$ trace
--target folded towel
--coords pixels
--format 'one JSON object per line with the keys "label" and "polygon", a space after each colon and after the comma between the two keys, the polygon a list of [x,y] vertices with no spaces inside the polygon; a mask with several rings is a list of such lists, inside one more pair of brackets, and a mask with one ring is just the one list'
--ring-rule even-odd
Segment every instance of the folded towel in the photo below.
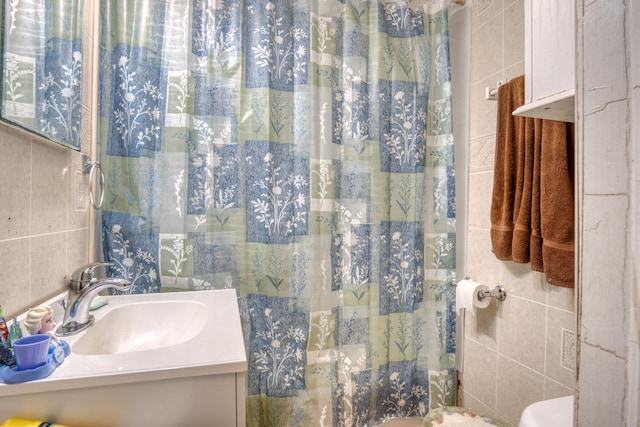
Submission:
{"label": "folded towel", "polygon": [[492,250],[499,260],[530,263],[533,270],[544,273],[549,284],[566,287],[574,287],[574,238],[573,234],[574,218],[573,179],[573,124],[562,122],[513,116],[512,112],[524,103],[524,76],[520,76],[501,86],[498,90],[498,110],[493,191],[490,215]]}
{"label": "folded towel", "polygon": [[492,250],[499,260],[511,260],[514,223],[514,211],[519,170],[518,163],[524,139],[524,118],[511,115],[514,110],[524,104],[524,76],[520,76],[498,87],[498,109],[493,191],[490,215]]}
{"label": "folded towel", "polygon": [[517,162],[517,166],[518,170],[516,182],[516,190],[514,212],[514,227],[512,243],[512,260],[519,263],[528,263],[530,260],[530,242],[532,231],[532,212],[536,203],[533,197],[535,167],[535,127],[541,120],[526,117],[521,120],[523,129]]}
{"label": "folded towel", "polygon": [[536,119],[534,126],[534,160],[532,190],[531,219],[530,254],[530,262],[532,271],[544,272],[542,249],[543,245],[541,227],[540,196],[541,164],[542,152],[542,119]]}
{"label": "folded towel", "polygon": [[573,172],[574,158],[574,124],[556,121],[543,120],[542,127],[541,169],[540,182],[540,209],[543,265],[547,282],[556,286],[569,287],[574,287],[574,176]]}

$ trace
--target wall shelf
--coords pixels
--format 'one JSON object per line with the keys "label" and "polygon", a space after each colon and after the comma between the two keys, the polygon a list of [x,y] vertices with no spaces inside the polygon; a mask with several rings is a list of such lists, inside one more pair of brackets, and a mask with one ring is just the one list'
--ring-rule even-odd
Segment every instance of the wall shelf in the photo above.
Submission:
{"label": "wall shelf", "polygon": [[513,115],[518,116],[531,117],[543,119],[571,122],[575,121],[575,90],[568,90],[558,94],[552,95],[521,106],[513,112]]}

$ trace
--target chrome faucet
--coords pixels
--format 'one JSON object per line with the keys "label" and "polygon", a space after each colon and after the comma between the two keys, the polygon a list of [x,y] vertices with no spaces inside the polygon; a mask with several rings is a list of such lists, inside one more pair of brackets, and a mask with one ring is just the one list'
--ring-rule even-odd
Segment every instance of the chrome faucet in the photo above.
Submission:
{"label": "chrome faucet", "polygon": [[91,303],[100,291],[110,288],[116,289],[120,291],[128,291],[131,286],[131,282],[127,280],[119,278],[105,278],[99,279],[94,276],[94,272],[97,268],[112,265],[111,263],[91,263],[81,267],[74,272],[69,282],[69,288],[67,298],[64,304],[65,312],[62,323],[57,329],[55,334],[58,336],[66,336],[75,334],[87,328],[93,324],[95,318],[89,313]]}

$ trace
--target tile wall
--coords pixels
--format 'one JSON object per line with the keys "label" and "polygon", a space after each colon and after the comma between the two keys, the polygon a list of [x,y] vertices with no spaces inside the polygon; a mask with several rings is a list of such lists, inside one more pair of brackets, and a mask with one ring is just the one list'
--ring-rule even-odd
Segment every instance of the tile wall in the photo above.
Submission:
{"label": "tile wall", "polygon": [[[78,152],[59,146],[19,129],[0,123],[0,301],[7,321],[14,316],[64,291],[67,285],[67,277],[78,267],[86,263],[89,258],[90,212],[88,205],[88,176],[82,173],[82,155]],[[84,58],[83,67],[83,86],[82,151],[89,154],[95,126],[93,94],[94,68],[91,60],[94,42],[92,22],[96,11],[94,2],[85,2],[83,25]]]}
{"label": "tile wall", "polygon": [[577,99],[579,149],[577,159],[581,198],[579,202],[580,249],[581,253],[579,268],[582,284],[579,294],[579,358],[576,425],[581,427],[600,426],[639,426],[638,410],[640,403],[640,335],[640,288],[638,284],[639,245],[640,241],[638,229],[640,169],[638,158],[640,146],[640,35],[640,3],[621,0],[578,0],[577,5]]}
{"label": "tile wall", "polygon": [[548,285],[542,274],[531,271],[529,265],[498,261],[491,251],[489,214],[491,201],[496,124],[497,102],[485,99],[485,87],[495,88],[498,80],[507,81],[524,73],[524,0],[477,0],[472,3],[472,33],[471,40],[469,190],[467,275],[477,280],[499,283],[507,288],[509,298],[499,304],[495,301],[475,316],[467,316],[465,324],[464,363],[461,378],[461,405],[492,414],[513,425],[517,425],[522,409],[535,401],[572,394],[575,386],[575,370],[576,322],[573,290]]}
{"label": "tile wall", "polygon": [[[57,146],[0,123],[0,301],[7,319],[65,290],[67,276],[78,266],[86,262],[88,255],[88,214],[86,184],[86,176],[82,172],[80,153]],[[76,186],[80,189],[76,198]]]}

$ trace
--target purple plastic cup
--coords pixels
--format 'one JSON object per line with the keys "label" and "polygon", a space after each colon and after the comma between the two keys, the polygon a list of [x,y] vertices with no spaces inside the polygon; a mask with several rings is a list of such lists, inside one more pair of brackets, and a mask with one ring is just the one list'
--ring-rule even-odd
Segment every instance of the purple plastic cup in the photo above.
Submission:
{"label": "purple plastic cup", "polygon": [[37,334],[15,340],[12,344],[17,364],[18,370],[23,370],[34,369],[45,364],[46,363],[50,339],[50,336],[46,334]]}

